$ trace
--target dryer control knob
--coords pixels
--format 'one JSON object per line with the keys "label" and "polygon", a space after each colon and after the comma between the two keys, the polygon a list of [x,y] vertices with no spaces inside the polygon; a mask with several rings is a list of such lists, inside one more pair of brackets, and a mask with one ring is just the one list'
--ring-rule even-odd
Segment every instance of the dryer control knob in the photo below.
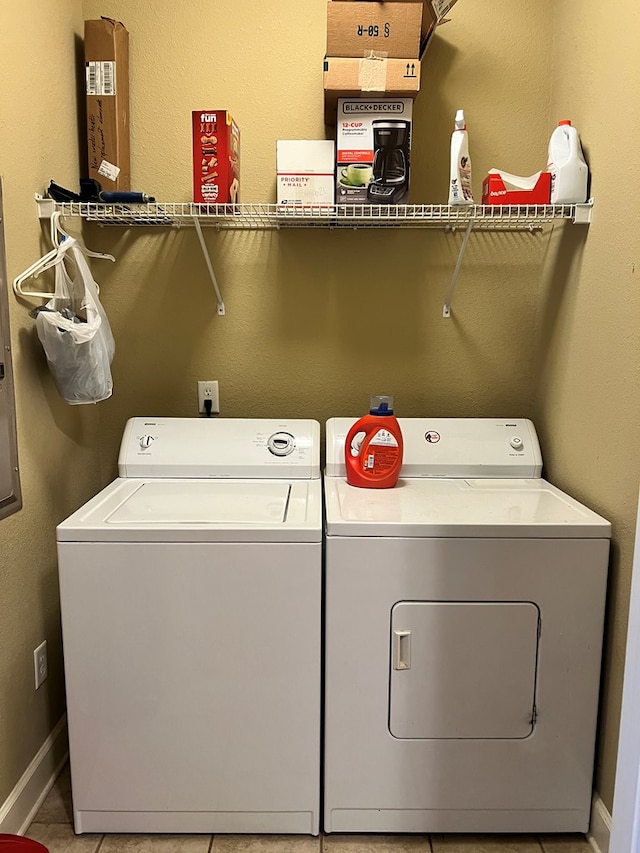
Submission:
{"label": "dryer control knob", "polygon": [[140,447],[144,450],[149,448],[154,441],[154,437],[147,434],[140,437],[139,440]]}
{"label": "dryer control knob", "polygon": [[279,432],[270,436],[267,442],[268,449],[274,455],[282,457],[290,454],[295,448],[295,440],[293,435],[285,432]]}
{"label": "dryer control knob", "polygon": [[524,446],[523,440],[517,436],[513,436],[510,441],[511,447],[516,450],[522,450]]}

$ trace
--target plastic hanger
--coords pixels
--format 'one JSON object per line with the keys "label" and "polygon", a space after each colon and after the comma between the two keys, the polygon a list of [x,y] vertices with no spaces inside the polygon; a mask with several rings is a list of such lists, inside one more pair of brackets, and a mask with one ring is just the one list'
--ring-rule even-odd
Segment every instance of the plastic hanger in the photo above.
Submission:
{"label": "plastic hanger", "polygon": [[[13,290],[16,295],[29,298],[33,297],[48,299],[54,295],[53,291],[42,292],[33,290],[23,290],[22,285],[29,277],[37,278],[39,274],[63,261],[66,255],[66,250],[60,251],[65,241],[69,241],[73,241],[85,256],[115,261],[114,257],[109,254],[93,252],[80,243],[77,239],[70,236],[62,227],[60,222],[61,216],[56,210],[50,217],[50,237],[54,248],[48,252],[13,279]],[[71,246],[71,242],[66,245]]]}
{"label": "plastic hanger", "polygon": [[13,279],[13,290],[16,295],[26,297],[49,298],[53,296],[53,291],[43,292],[31,290],[25,292],[22,288],[22,283],[30,277],[35,277],[46,268],[48,268],[50,261],[54,261],[58,256],[58,247],[50,251],[29,267]]}
{"label": "plastic hanger", "polygon": [[62,228],[60,224],[60,212],[54,212],[50,218],[50,238],[54,248],[25,270],[14,279],[13,284],[14,291],[17,295],[41,298],[48,298],[54,294],[51,292],[23,291],[21,286],[24,281],[31,277],[37,278],[41,272],[53,265],[58,255],[58,251],[60,244],[59,234],[62,234],[62,240],[67,239],[69,236]]}
{"label": "plastic hanger", "polygon": [[61,219],[61,215],[58,211],[54,211],[50,218],[50,239],[54,247],[58,247],[60,244],[59,234],[61,234],[63,240],[69,236],[62,228],[60,223]]}

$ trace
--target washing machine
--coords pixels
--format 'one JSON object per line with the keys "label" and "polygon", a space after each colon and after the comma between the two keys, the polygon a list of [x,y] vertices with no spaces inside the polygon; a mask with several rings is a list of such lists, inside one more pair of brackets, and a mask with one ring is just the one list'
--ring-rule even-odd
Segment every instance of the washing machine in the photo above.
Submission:
{"label": "washing machine", "polygon": [[126,424],[119,456],[119,477],[57,528],[60,587],[75,832],[208,833],[319,833],[320,770],[322,523],[319,423],[308,420],[275,420],[134,418]]}
{"label": "washing machine", "polygon": [[353,419],[332,419],[327,423],[326,516],[324,823],[325,832],[585,832],[589,824],[610,530],[609,522],[541,478],[542,460],[534,425],[528,420],[472,419],[399,419],[404,439],[404,461],[397,487],[383,490],[351,487],[345,480],[344,442]]}

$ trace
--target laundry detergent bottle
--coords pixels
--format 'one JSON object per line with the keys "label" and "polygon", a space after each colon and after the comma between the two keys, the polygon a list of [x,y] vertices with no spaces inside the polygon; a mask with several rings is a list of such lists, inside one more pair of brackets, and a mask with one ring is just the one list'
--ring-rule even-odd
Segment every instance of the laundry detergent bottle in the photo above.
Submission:
{"label": "laundry detergent bottle", "polygon": [[552,134],[549,143],[547,171],[551,173],[551,185],[550,200],[552,204],[561,204],[582,203],[586,201],[588,180],[588,167],[585,161],[578,133],[569,120],[561,120]]}
{"label": "laundry detergent bottle", "polygon": [[371,408],[369,414],[359,419],[348,432],[345,441],[345,460],[347,481],[350,485],[366,488],[390,488],[396,486],[402,465],[403,453],[403,439],[399,424],[393,413],[393,398],[388,396],[371,397]]}

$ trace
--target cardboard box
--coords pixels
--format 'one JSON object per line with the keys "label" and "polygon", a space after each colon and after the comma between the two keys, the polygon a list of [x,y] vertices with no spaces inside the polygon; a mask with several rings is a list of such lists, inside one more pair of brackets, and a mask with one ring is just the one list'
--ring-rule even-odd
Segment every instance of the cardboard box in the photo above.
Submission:
{"label": "cardboard box", "polygon": [[122,23],[105,17],[98,20],[88,20],[84,22],[84,41],[86,93],[88,159],[88,177],[97,180],[105,190],[130,190],[129,85],[129,34]]}
{"label": "cardboard box", "polygon": [[389,58],[418,58],[420,50],[422,17],[422,5],[414,2],[335,2],[329,0],[327,7],[327,38],[326,55],[333,57],[361,57],[368,56],[373,52],[377,55]]}
{"label": "cardboard box", "polygon": [[334,190],[335,144],[333,140],[278,140],[276,144],[277,188],[277,204],[284,207],[333,206]]}
{"label": "cardboard box", "polygon": [[339,97],[360,98],[414,98],[420,89],[420,62],[414,58],[357,58],[325,57],[324,65],[325,123],[333,125],[336,121],[336,109]]}
{"label": "cardboard box", "polygon": [[[437,26],[447,21],[447,15],[457,0],[385,0],[385,4],[400,2],[412,2],[423,7],[420,46],[419,56],[422,57]],[[331,2],[339,2],[339,0],[331,0]]]}
{"label": "cardboard box", "polygon": [[529,177],[524,178],[496,170],[492,170],[483,181],[482,188],[482,205],[546,205],[550,203],[551,178],[550,172],[541,172]]}
{"label": "cardboard box", "polygon": [[[411,130],[413,100],[409,98],[360,99],[339,98],[337,106],[336,144],[336,205],[357,204],[407,203],[406,196],[409,185]],[[393,196],[386,199],[380,197],[372,198],[370,186],[379,176],[380,169],[375,163],[374,122],[385,122],[391,129],[394,123],[404,129],[403,153],[406,169],[406,180],[393,192]]]}
{"label": "cardboard box", "polygon": [[240,130],[228,111],[224,110],[199,110],[192,112],[193,189],[193,199],[195,203],[226,204],[234,204],[239,202],[240,179]]}

